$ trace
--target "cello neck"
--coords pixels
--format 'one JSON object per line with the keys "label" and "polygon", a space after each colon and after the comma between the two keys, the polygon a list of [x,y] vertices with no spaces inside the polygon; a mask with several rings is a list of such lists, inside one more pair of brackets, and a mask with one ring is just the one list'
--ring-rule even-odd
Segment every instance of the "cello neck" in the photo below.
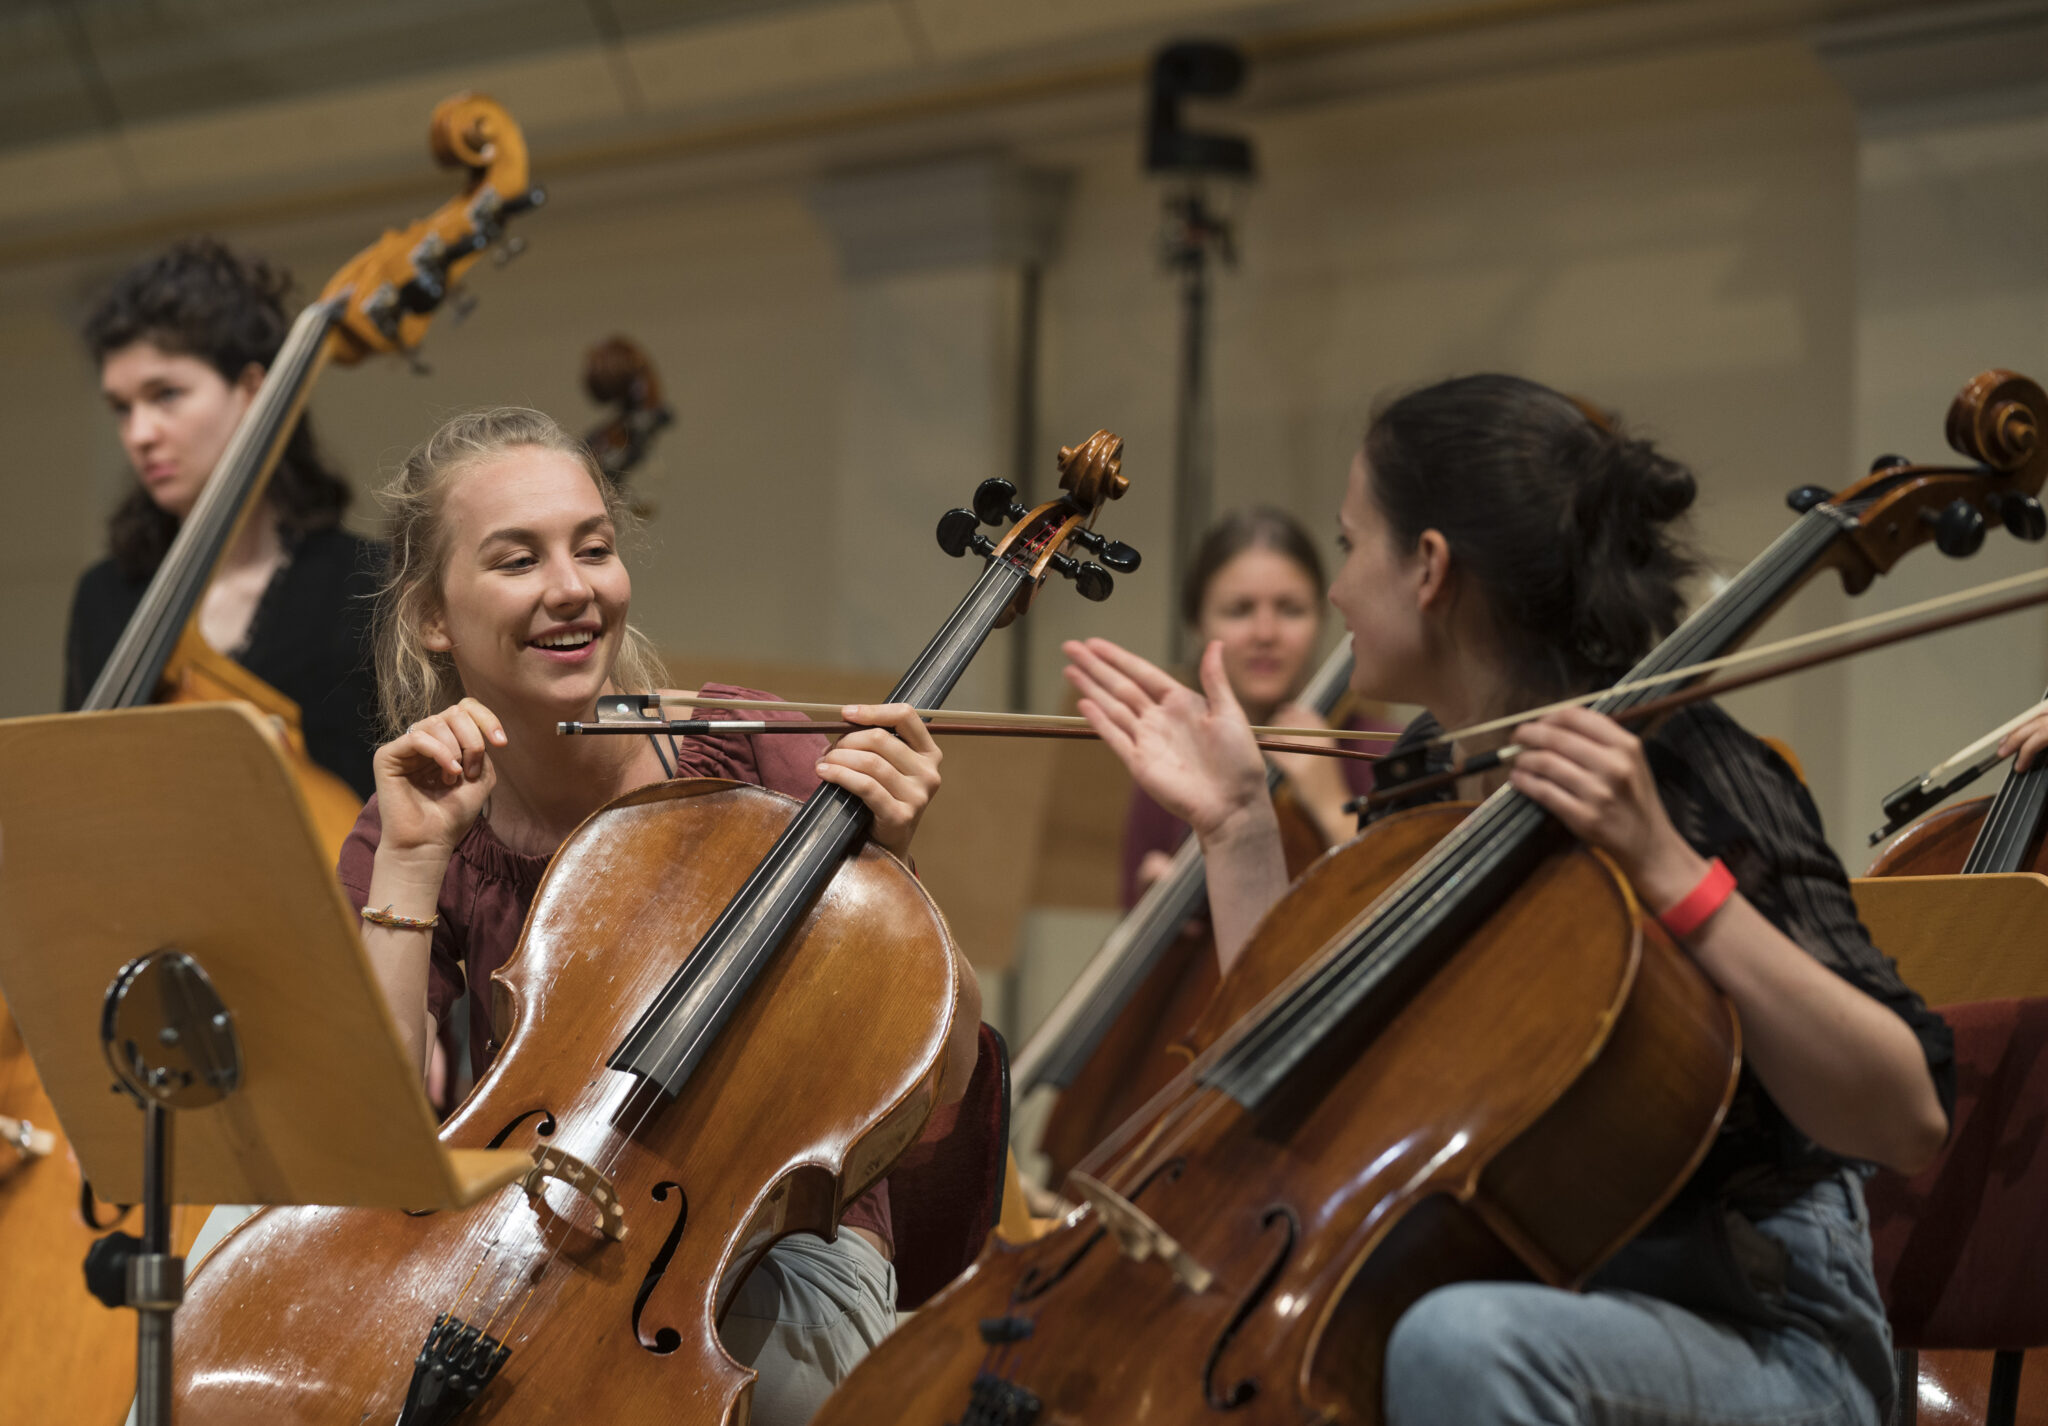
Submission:
{"label": "cello neck", "polygon": [[[1190,833],[1177,850],[1171,866],[1132,907],[1012,1059],[1013,1092],[1020,1100],[1040,1083],[1065,1089],[1084,1065],[1139,986],[1175,942],[1188,919],[1203,912],[1206,889],[1204,863],[1197,839]],[[1327,719],[1348,691],[1354,664],[1351,635],[1346,634],[1305,685],[1297,701]],[[1268,790],[1274,791],[1284,779],[1277,766],[1268,761]]]}
{"label": "cello neck", "polygon": [[2048,759],[2039,759],[2025,772],[2013,771],[1994,797],[1962,866],[1963,874],[2011,873],[2027,870],[2042,839],[2044,817],[2048,817]]}
{"label": "cello neck", "polygon": [[[679,1092],[736,1009],[745,992],[792,933],[844,859],[855,850],[872,817],[860,799],[836,785],[824,783],[811,796],[684,963],[642,1014],[608,1061],[610,1068],[639,1076],[671,1097]],[[1020,547],[1016,554],[996,557],[900,681],[889,699],[923,708],[940,708],[989,634],[1033,581],[1031,549]]]}
{"label": "cello neck", "polygon": [[316,302],[301,312],[190,514],[186,517],[116,647],[82,705],[84,712],[138,706],[154,699],[170,657],[232,541],[257,508],[285,444],[297,422],[313,382],[331,353],[329,335],[341,310],[339,302]]}

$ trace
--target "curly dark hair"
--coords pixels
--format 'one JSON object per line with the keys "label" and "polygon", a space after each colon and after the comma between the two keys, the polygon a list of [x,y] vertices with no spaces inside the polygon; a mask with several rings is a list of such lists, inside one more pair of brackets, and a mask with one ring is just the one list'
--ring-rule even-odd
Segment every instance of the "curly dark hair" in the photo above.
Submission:
{"label": "curly dark hair", "polygon": [[[90,313],[82,332],[96,365],[132,343],[148,342],[167,353],[199,358],[232,384],[251,363],[267,370],[283,344],[292,320],[287,307],[293,285],[289,272],[260,258],[237,253],[215,238],[203,236],[180,241],[120,276]],[[330,467],[316,440],[308,415],[301,414],[271,478],[267,493],[287,533],[304,533],[336,526],[352,498],[350,486]],[[110,553],[126,577],[138,581],[154,575],[180,525],[138,484],[113,512],[108,525]]]}
{"label": "curly dark hair", "polygon": [[1405,394],[1375,415],[1363,443],[1372,492],[1401,549],[1413,549],[1425,529],[1436,528],[1477,583],[1523,694],[1535,697],[1563,696],[1609,685],[1674,629],[1685,613],[1684,585],[1702,566],[1679,522],[1697,493],[1691,471],[1585,403],[1523,378],[1485,373],[1451,380]]}

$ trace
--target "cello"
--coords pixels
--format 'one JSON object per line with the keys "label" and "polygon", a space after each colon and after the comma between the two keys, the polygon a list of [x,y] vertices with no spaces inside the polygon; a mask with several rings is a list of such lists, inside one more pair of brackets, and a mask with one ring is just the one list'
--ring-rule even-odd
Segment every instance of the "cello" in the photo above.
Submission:
{"label": "cello", "polygon": [[601,470],[627,502],[635,518],[650,519],[656,508],[642,496],[626,494],[626,476],[645,459],[657,435],[674,421],[674,412],[663,399],[659,379],[650,357],[638,344],[623,336],[615,335],[594,345],[585,356],[584,387],[593,401],[616,408],[610,419],[592,428],[584,437]]}
{"label": "cello", "polygon": [[[1972,798],[1934,811],[1905,827],[1873,862],[1867,874],[1872,877],[2031,872],[2048,873],[2048,849],[2044,849],[2044,832],[2048,832],[2048,759],[2039,759],[2026,771],[2012,773],[1994,796]],[[1912,1354],[1917,1399],[1915,1420],[1925,1426],[1978,1426],[1985,1420],[1993,1389],[1995,1354],[1960,1351],[1925,1351]],[[2048,1421],[2048,1351],[2026,1351],[2018,1377],[2017,1426],[2044,1426]],[[1912,783],[1893,795],[1911,792]]]}
{"label": "cello", "polygon": [[[324,843],[337,850],[361,807],[351,788],[307,757],[296,704],[209,645],[199,633],[196,611],[217,563],[260,503],[265,485],[322,366],[414,349],[449,285],[501,231],[504,220],[541,200],[529,185],[524,138],[503,107],[482,96],[460,95],[436,106],[429,141],[437,161],[466,171],[464,191],[428,218],[386,236],[344,266],[297,322],[84,705],[85,712],[163,701],[240,699],[256,705],[277,737]],[[0,1144],[0,1161],[16,1159],[0,1177],[0,1257],[9,1278],[0,1298],[0,1378],[8,1382],[10,1414],[29,1421],[116,1422],[132,1395],[133,1381],[105,1367],[133,1350],[133,1322],[87,1296],[79,1267],[95,1238],[111,1229],[135,1226],[130,1208],[103,1214],[73,1166],[60,1133],[45,1153]],[[57,1119],[12,1018],[0,1003],[0,1114],[40,1135],[54,1131]],[[178,1209],[172,1233],[180,1251],[188,1247],[207,1214],[203,1206]]]}
{"label": "cello", "polygon": [[[1049,1165],[1048,1183],[1057,1184],[1097,1144],[1170,1081],[1187,1060],[1182,1040],[1215,992],[1219,973],[1207,927],[1189,925],[1205,912],[1206,892],[1202,855],[1192,833],[1178,847],[1169,870],[1147,890],[1020,1049],[1012,1065],[1012,1091],[1020,1104],[1038,1087],[1059,1091],[1035,1146]],[[1298,701],[1327,719],[1347,692],[1353,663],[1348,635],[1309,680]],[[1277,804],[1289,876],[1297,876],[1328,848],[1313,818],[1291,801]],[[1289,785],[1277,766],[1269,765],[1268,787],[1276,796]]]}
{"label": "cello", "polygon": [[[1223,1413],[1242,1423],[1378,1422],[1386,1341],[1403,1311],[1432,1288],[1457,1280],[1509,1278],[1574,1287],[1646,1224],[1691,1175],[1717,1134],[1741,1064],[1734,1010],[1601,860],[1508,785],[1471,810],[1436,805],[1390,816],[1312,866],[1256,928],[1196,1034],[1207,1043],[1191,1068],[1068,1179],[1083,1204],[1057,1230],[1023,1249],[992,1242],[971,1269],[859,1365],[816,1418],[817,1426],[1181,1422]],[[1855,593],[1925,540],[1956,505],[1988,524],[2048,481],[2048,393],[2025,378],[1992,371],[1970,383],[1949,413],[1950,443],[1981,465],[1897,467],[1803,502],[1799,520],[1635,667],[1628,681],[1664,675],[1731,648],[1818,570],[1832,566]],[[1642,689],[1607,693],[1592,706],[1617,715],[1650,699]]]}
{"label": "cello", "polygon": [[[939,1097],[958,964],[944,920],[905,865],[863,839],[870,815],[859,799],[826,782],[803,803],[748,785],[690,778],[640,788],[597,811],[561,845],[543,877],[513,958],[495,976],[502,1050],[441,1132],[447,1144],[531,1147],[536,1177],[465,1212],[422,1215],[354,1209],[265,1209],[238,1227],[194,1273],[183,1308],[173,1393],[183,1415],[210,1423],[448,1423],[469,1416],[501,1422],[721,1423],[745,1418],[753,1374],[723,1352],[716,1321],[747,1273],[778,1237],[797,1231],[833,1235],[843,1207],[880,1178],[918,1136]],[[1119,440],[1105,431],[1061,455],[1063,495],[1019,516],[1000,544],[981,534],[973,510],[949,511],[938,527],[942,549],[986,556],[987,567],[890,696],[922,708],[942,704],[989,633],[1022,611],[1049,571],[1066,576],[1090,599],[1110,595],[1110,574],[1068,550],[1102,551],[1093,516],[1125,489]]]}

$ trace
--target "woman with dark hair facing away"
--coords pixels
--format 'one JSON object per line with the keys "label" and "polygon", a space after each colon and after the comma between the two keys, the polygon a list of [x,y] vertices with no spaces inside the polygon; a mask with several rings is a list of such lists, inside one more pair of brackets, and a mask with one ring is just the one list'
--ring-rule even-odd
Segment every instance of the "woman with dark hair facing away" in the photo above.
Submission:
{"label": "woman with dark hair facing away", "polygon": [[[1292,515],[1272,507],[1254,507],[1227,513],[1207,531],[1184,578],[1180,595],[1180,616],[1207,643],[1221,644],[1224,670],[1237,699],[1255,725],[1324,726],[1328,718],[1295,701],[1313,673],[1327,608],[1323,563],[1311,538]],[[1370,763],[1283,753],[1272,756],[1287,778],[1288,794],[1316,843],[1326,847],[1343,841],[1357,829],[1344,804],[1373,788]],[[1165,871],[1189,827],[1137,786],[1133,790],[1124,839],[1122,898],[1129,908]],[[1392,731],[1383,721],[1353,712],[1342,724],[1363,731]],[[1374,751],[1364,744],[1345,744],[1355,750]]]}
{"label": "woman with dark hair facing away", "polygon": [[[1483,795],[1504,779],[1617,865],[1646,907],[1735,1006],[1745,1062],[1733,1104],[1703,1163],[1663,1213],[1576,1292],[1524,1282],[1465,1282],[1426,1293],[1403,1314],[1390,1337],[1382,1382],[1390,1426],[1489,1426],[1493,1423],[1880,1423],[1896,1391],[1888,1329],[1873,1277],[1859,1170],[1872,1162],[1910,1173],[1930,1163],[1946,1136],[1955,1075],[1950,1032],[1868,940],[1810,798],[1785,763],[1711,702],[1681,709],[1644,740],[1590,709],[1550,713],[1499,737],[1525,749],[1508,770],[1468,779],[1459,796]],[[1565,397],[1525,379],[1477,375],[1414,391],[1378,413],[1352,466],[1339,520],[1347,556],[1330,595],[1356,639],[1355,690],[1428,709],[1398,745],[1611,683],[1677,625],[1694,560],[1672,529],[1695,495],[1688,470]],[[1067,645],[1082,708],[1160,803],[1189,820],[1203,844],[1219,954],[1228,966],[1287,885],[1261,762],[1215,644],[1204,655],[1199,693],[1105,640]]]}
{"label": "woman with dark hair facing away", "polygon": [[[66,647],[64,705],[80,708],[250,405],[290,328],[290,277],[281,269],[205,237],[181,241],[117,278],[85,323],[84,335],[137,483],[109,518],[109,556],[83,573],[75,592]],[[284,448],[261,504],[227,552],[196,613],[200,632],[210,644],[299,705],[308,754],[366,798],[373,788],[376,692],[368,645],[370,607],[382,561],[381,548],[340,528],[352,491],[327,464],[302,413]]]}

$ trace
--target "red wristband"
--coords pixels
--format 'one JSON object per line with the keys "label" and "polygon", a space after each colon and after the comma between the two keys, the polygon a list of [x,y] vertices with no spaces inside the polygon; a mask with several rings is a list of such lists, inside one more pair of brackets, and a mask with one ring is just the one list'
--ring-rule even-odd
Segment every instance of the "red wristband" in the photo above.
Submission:
{"label": "red wristband", "polygon": [[1690,937],[1722,907],[1736,888],[1736,879],[1720,859],[1715,857],[1696,886],[1677,902],[1657,915],[1657,920],[1666,932],[1675,939],[1682,941]]}

